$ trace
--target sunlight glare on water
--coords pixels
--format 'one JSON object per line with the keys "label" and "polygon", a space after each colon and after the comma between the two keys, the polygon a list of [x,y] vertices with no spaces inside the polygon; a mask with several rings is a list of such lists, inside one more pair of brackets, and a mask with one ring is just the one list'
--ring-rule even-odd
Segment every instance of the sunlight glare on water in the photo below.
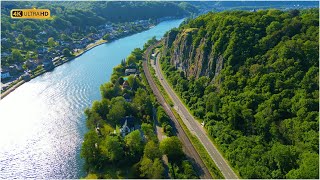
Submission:
{"label": "sunlight glare on water", "polygon": [[90,106],[93,101],[100,99],[99,86],[108,81],[112,72],[113,67],[119,64],[134,48],[138,47],[142,48],[143,44],[149,39],[154,36],[158,38],[162,37],[165,32],[174,27],[178,27],[183,19],[162,22],[150,30],[117,40],[113,42],[101,45],[87,52],[74,60],[56,68],[51,72],[46,73],[24,84],[0,101],[0,178],[79,178],[85,176],[83,169],[83,161],[80,157],[81,142],[86,131],[85,122],[84,109]]}

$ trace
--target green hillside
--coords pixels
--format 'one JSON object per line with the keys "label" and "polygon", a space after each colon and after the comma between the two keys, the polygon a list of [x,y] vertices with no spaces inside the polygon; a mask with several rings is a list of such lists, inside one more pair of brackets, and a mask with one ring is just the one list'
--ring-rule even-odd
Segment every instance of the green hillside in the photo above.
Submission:
{"label": "green hillside", "polygon": [[164,40],[165,44],[163,49],[165,54],[161,59],[162,67],[175,90],[180,96],[198,119],[205,122],[205,127],[231,164],[240,174],[241,178],[319,178],[319,81],[319,30],[318,9],[311,9],[307,10],[295,10],[287,11],[271,10],[254,12],[236,11],[206,14],[190,21],[179,28],[168,32]]}

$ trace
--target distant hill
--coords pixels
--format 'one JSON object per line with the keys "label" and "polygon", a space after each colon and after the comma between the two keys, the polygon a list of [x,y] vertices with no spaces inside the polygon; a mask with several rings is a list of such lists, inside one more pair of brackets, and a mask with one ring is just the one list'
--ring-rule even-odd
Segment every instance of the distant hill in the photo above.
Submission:
{"label": "distant hill", "polygon": [[[98,1],[94,2],[87,2],[66,1],[62,2],[2,2],[2,9],[23,8],[30,8],[34,7],[41,8],[47,8],[52,9],[52,14],[63,17],[63,15],[75,13],[72,15],[75,16],[78,11],[82,11],[87,12],[90,14],[94,14],[99,17],[104,18],[100,20],[116,22],[125,22],[137,20],[148,19],[155,19],[165,17],[180,17],[187,16],[193,13],[197,13],[198,11],[195,7],[188,3],[161,2],[117,2],[113,1],[109,2]],[[55,11],[59,7],[62,11]]]}
{"label": "distant hill", "polygon": [[210,1],[206,2],[196,1],[194,2],[189,2],[189,3],[198,8],[200,12],[204,13],[210,11],[237,10],[247,10],[260,9],[275,8],[284,10],[287,9],[300,9],[314,7],[319,7],[318,1]]}

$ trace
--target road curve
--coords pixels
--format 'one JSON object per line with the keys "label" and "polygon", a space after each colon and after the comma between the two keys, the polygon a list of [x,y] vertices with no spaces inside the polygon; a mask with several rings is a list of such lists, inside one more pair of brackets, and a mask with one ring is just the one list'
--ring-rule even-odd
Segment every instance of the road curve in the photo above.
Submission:
{"label": "road curve", "polygon": [[[201,125],[190,113],[173,90],[164,77],[161,70],[160,63],[156,61],[156,73],[162,86],[163,86],[165,90],[172,100],[174,104],[177,108],[180,116],[191,132],[197,136],[200,140],[203,145],[206,149],[211,157],[214,161],[226,179],[238,179],[237,175],[234,172],[209,138],[208,135],[204,129]],[[158,59],[157,57],[155,60]]]}
{"label": "road curve", "polygon": [[193,160],[197,165],[198,172],[200,172],[199,177],[205,179],[212,179],[212,177],[206,166],[204,164],[199,155],[195,149],[177,120],[174,115],[170,107],[166,102],[155,83],[151,75],[147,64],[147,60],[149,60],[151,50],[157,45],[158,44],[151,46],[146,50],[145,55],[143,62],[143,69],[147,80],[153,92],[156,97],[158,102],[162,105],[165,111],[170,118],[173,122],[175,127],[178,138],[180,139],[183,145],[184,150],[187,156]]}

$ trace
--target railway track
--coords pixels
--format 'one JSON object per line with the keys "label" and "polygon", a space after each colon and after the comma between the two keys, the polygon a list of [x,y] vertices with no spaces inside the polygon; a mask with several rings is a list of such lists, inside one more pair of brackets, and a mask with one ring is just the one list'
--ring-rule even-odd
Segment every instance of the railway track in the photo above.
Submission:
{"label": "railway track", "polygon": [[181,140],[185,154],[192,160],[195,165],[196,163],[196,167],[199,177],[205,179],[212,179],[212,177],[206,166],[205,166],[198,153],[195,149],[184,131],[178,121],[175,117],[171,109],[171,108],[166,102],[164,98],[155,83],[151,75],[147,62],[149,60],[152,49],[161,43],[159,42],[154,45],[151,46],[145,51],[143,63],[143,69],[147,80],[152,90],[158,101],[163,107],[165,111],[172,121],[174,127],[176,131],[177,137]]}

